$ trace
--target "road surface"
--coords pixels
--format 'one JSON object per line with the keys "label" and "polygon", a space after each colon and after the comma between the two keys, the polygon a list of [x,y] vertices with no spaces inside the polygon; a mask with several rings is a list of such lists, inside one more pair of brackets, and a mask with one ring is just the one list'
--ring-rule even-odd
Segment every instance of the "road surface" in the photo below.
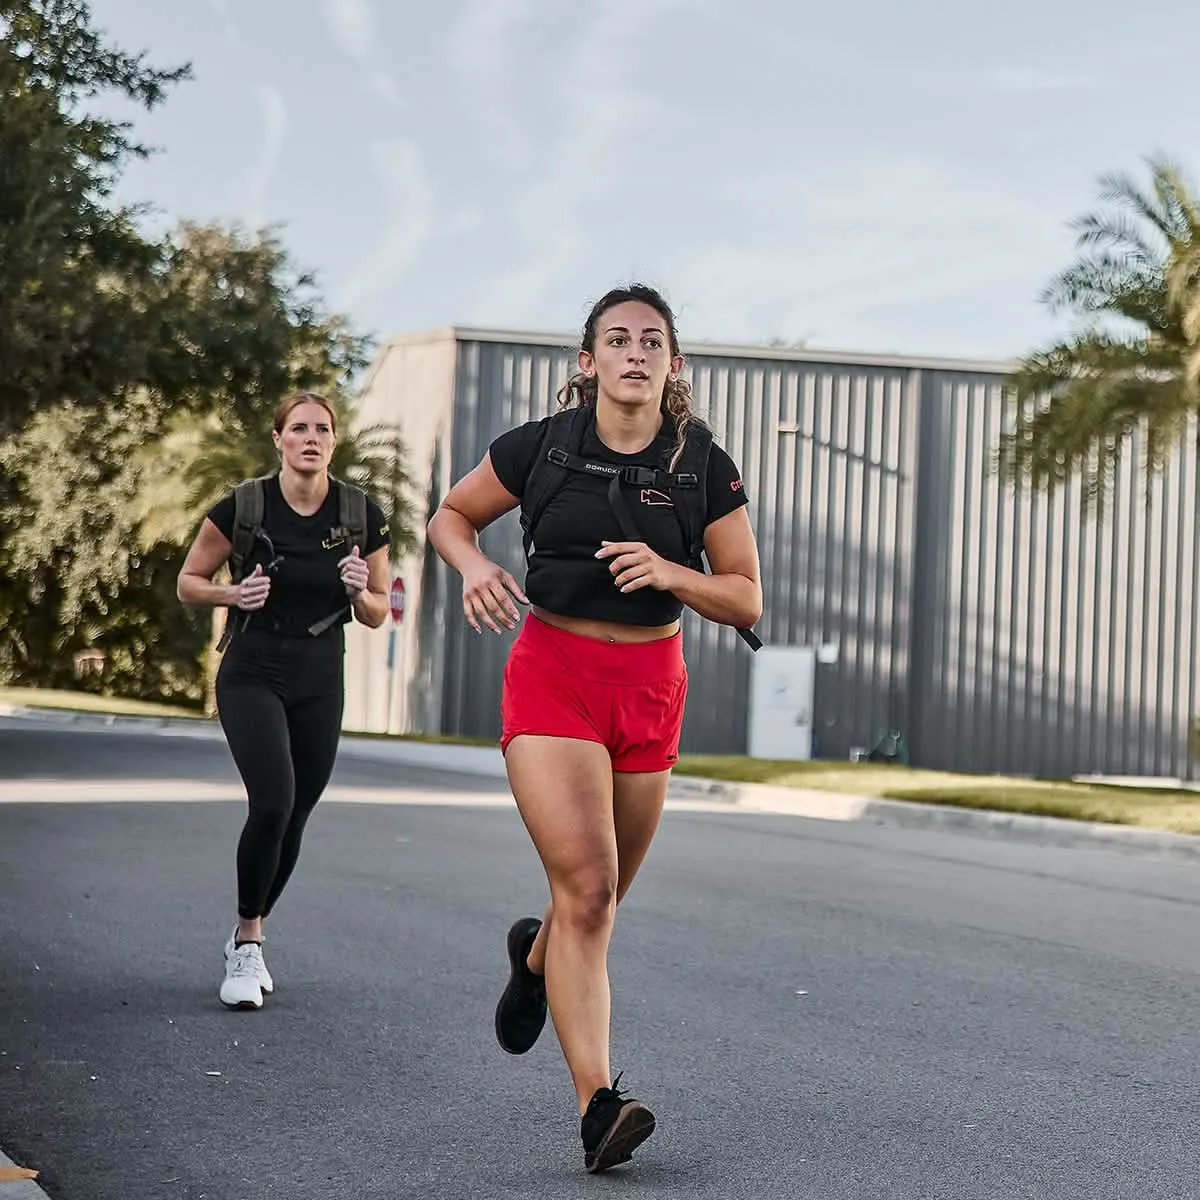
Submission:
{"label": "road surface", "polygon": [[0,1148],[35,1169],[53,1200],[472,1197],[561,1200],[606,1195],[704,1200],[986,1200],[1193,1197],[1200,1193],[1197,1014],[1200,877],[1190,865],[1108,850],[1050,848],[972,836],[729,812],[716,806],[671,812],[618,922],[612,953],[615,1070],[658,1113],[659,1129],[630,1166],[598,1179],[583,1174],[572,1092],[551,1030],[526,1058],[508,1058],[493,1041],[492,1010],[506,974],[502,938],[512,917],[540,911],[545,883],[512,803],[498,782],[343,758],[312,823],[298,872],[269,928],[267,954],[278,988],[260,1013],[228,1013],[217,1002],[222,943],[231,921],[234,845],[242,818],[236,777],[221,741],[134,732],[86,732],[0,722]]}

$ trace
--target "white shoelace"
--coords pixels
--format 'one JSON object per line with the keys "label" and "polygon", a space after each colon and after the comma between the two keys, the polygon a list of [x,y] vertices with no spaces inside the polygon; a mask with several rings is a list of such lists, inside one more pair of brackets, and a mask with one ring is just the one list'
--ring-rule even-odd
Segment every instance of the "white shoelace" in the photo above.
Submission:
{"label": "white shoelace", "polygon": [[249,977],[257,979],[262,963],[261,948],[251,942],[235,948],[230,958],[230,966],[228,974],[230,978],[236,978]]}

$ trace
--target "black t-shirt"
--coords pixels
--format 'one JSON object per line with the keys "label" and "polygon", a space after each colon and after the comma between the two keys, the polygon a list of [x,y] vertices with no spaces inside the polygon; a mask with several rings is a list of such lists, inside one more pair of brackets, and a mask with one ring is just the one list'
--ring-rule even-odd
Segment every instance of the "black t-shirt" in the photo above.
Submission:
{"label": "black t-shirt", "polygon": [[[630,593],[620,593],[609,570],[609,561],[593,557],[603,541],[626,541],[608,498],[609,479],[571,470],[539,519],[523,588],[532,604],[561,615],[647,626],[666,625],[679,618],[683,606],[674,594],[647,587]],[[626,486],[624,496],[644,542],[662,557],[682,564],[688,561],[688,548],[669,493]],[[521,425],[496,438],[489,449],[492,465],[501,484],[515,496],[521,497],[550,418]],[[705,526],[748,503],[738,469],[728,454],[714,444],[708,456]],[[623,466],[637,465],[665,470],[674,446],[674,423],[666,418],[657,437],[645,450],[631,455],[615,452],[602,443],[590,421],[580,451],[582,458]]]}
{"label": "black t-shirt", "polygon": [[[337,492],[332,485],[320,509],[309,517],[297,513],[284,498],[277,475],[265,481],[263,531],[273,546],[276,565],[269,570],[273,582],[265,606],[252,615],[248,627],[293,636],[308,636],[308,627],[345,606],[345,621],[351,620],[348,598],[336,564],[352,550],[344,537],[335,542],[332,535],[339,523]],[[390,543],[389,527],[379,506],[368,496],[366,545],[359,548],[363,557]],[[225,537],[232,540],[235,515],[235,500],[232,492],[214,505],[207,515]],[[260,563],[266,571],[272,561],[271,547],[260,540],[246,566],[249,572]]]}

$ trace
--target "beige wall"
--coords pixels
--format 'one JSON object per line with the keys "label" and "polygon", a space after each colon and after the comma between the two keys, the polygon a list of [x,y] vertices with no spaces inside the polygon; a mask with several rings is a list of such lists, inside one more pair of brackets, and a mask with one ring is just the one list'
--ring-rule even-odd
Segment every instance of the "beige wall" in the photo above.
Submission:
{"label": "beige wall", "polygon": [[[440,673],[431,665],[441,661],[437,641],[421,617],[429,603],[421,588],[425,527],[431,495],[443,496],[450,486],[450,435],[453,404],[456,341],[452,330],[433,334],[392,339],[381,350],[367,376],[361,396],[360,420],[363,425],[390,423],[400,426],[409,452],[408,467],[419,488],[414,498],[420,545],[417,551],[392,565],[392,572],[405,580],[406,612],[396,634],[394,669],[389,671],[387,663],[392,620],[376,631],[354,624],[347,629],[345,730],[387,732],[437,731],[440,718]],[[440,448],[440,479],[433,479]],[[423,637],[433,643],[424,647]]]}

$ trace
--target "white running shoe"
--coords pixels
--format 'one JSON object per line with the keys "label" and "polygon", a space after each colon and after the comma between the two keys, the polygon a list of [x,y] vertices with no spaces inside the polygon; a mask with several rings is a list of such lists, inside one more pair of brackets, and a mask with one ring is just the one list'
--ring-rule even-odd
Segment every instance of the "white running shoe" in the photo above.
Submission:
{"label": "white running shoe", "polygon": [[219,993],[221,1002],[230,1008],[262,1008],[263,994],[259,981],[259,971],[262,967],[261,947],[255,943],[247,943],[236,947],[226,959],[225,974]]}
{"label": "white running shoe", "polygon": [[[274,989],[273,980],[265,964],[260,944],[257,962],[258,978],[259,985],[265,996],[272,993]],[[235,940],[237,931],[236,926],[229,936],[224,948],[224,955],[227,964],[234,951],[236,945]]]}

